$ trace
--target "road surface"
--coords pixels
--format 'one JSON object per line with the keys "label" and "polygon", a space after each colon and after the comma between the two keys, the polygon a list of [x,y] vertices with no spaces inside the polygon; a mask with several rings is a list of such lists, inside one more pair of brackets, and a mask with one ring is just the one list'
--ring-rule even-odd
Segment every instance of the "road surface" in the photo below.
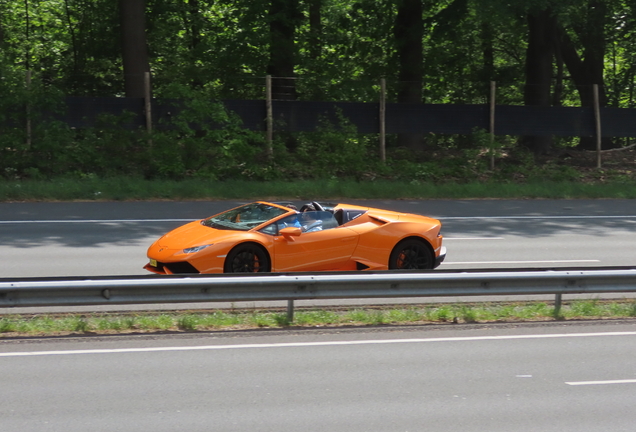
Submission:
{"label": "road surface", "polygon": [[0,392],[0,429],[4,432],[166,431],[319,431],[376,432],[442,430],[474,432],[564,432],[633,431],[636,420],[636,324],[619,322],[596,324],[445,326],[422,326],[415,328],[384,328],[223,333],[154,337],[116,337],[2,342],[0,346],[0,366],[4,372]]}
{"label": "road surface", "polygon": [[[359,201],[352,199],[351,203],[434,216],[442,221],[448,255],[440,269],[539,268],[630,266],[636,265],[636,207],[632,200],[513,200]],[[192,220],[211,215],[242,203],[237,201],[191,202],[88,202],[66,203],[0,203],[0,254],[3,258],[0,277],[133,275],[148,274],[142,267],[147,263],[146,250],[151,243],[167,231]],[[442,297],[441,301],[456,301],[460,299]],[[201,307],[205,305],[181,305],[186,308]],[[402,302],[395,298],[391,303]]]}

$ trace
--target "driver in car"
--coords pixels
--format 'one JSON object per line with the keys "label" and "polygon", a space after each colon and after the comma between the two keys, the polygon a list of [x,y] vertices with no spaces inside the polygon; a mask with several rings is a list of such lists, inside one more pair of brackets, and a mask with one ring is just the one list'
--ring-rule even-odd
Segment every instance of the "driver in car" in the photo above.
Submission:
{"label": "driver in car", "polygon": [[322,225],[323,221],[315,218],[316,212],[314,211],[306,211],[301,214],[301,220],[300,222],[302,226],[302,231],[306,233],[309,232],[321,231],[323,229]]}

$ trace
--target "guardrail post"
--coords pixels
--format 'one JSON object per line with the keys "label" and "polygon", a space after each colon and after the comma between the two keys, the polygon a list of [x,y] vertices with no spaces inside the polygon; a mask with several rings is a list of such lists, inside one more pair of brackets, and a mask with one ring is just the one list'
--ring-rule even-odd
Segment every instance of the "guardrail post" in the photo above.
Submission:
{"label": "guardrail post", "polygon": [[555,295],[555,307],[554,312],[555,318],[558,318],[560,316],[562,304],[562,294],[560,293],[556,294]]}
{"label": "guardrail post", "polygon": [[294,316],[294,300],[288,300],[287,315],[287,319],[289,323],[293,322]]}

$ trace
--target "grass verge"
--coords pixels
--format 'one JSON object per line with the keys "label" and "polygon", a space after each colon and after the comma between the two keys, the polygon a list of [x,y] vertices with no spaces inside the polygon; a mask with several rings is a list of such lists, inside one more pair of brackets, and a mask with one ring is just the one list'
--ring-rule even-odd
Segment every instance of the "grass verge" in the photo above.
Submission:
{"label": "grass verge", "polygon": [[287,182],[280,181],[260,182],[235,180],[222,182],[197,179],[178,181],[159,180],[153,181],[130,178],[89,178],[80,180],[64,179],[45,181],[28,180],[22,181],[0,181],[0,202],[21,201],[128,200],[160,200],[241,199],[333,199],[344,198],[367,199],[407,199],[528,198],[562,199],[605,198],[628,199],[636,198],[636,184],[629,182],[594,183],[539,181],[524,183],[471,182],[461,183],[446,182],[438,184],[421,182],[377,181],[362,182],[336,179]]}
{"label": "grass verge", "polygon": [[122,314],[98,313],[84,314],[32,315],[5,315],[0,317],[0,338],[27,336],[58,336],[76,334],[101,334],[211,331],[228,331],[242,329],[362,326],[377,325],[415,325],[449,323],[474,323],[546,321],[582,319],[616,319],[636,317],[636,300],[603,301],[599,300],[579,300],[563,304],[558,314],[553,305],[541,302],[417,305],[396,307],[320,309],[300,309],[296,311],[293,322],[289,322],[285,311],[253,310],[162,312],[141,312]]}

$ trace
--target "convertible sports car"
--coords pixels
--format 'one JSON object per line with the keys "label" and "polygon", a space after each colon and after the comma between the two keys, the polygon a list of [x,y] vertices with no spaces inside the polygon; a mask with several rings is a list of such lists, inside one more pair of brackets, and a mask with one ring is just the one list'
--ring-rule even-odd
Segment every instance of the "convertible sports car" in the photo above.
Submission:
{"label": "convertible sports car", "polygon": [[442,246],[441,224],[438,220],[422,216],[345,204],[322,204],[315,202],[303,205],[299,211],[290,203],[273,203],[260,201],[241,206],[202,220],[193,221],[166,234],[149,247],[147,255],[150,261],[144,268],[158,274],[313,271],[377,270],[398,269],[432,269],[440,265],[446,254],[446,248]]}

